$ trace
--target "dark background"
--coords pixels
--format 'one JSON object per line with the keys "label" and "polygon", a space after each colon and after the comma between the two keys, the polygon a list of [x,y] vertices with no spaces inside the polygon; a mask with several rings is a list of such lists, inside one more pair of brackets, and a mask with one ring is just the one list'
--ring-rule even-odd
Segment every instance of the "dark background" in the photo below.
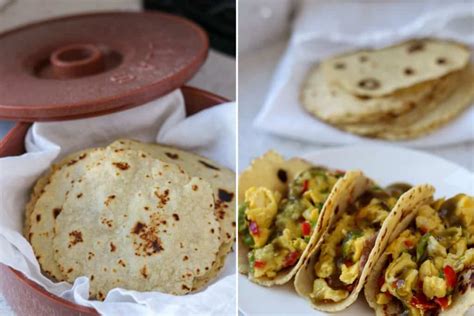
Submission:
{"label": "dark background", "polygon": [[210,39],[210,44],[212,48],[221,52],[235,57],[236,51],[236,5],[235,0],[143,0],[143,5],[146,10],[159,10],[183,16],[193,20],[207,31]]}

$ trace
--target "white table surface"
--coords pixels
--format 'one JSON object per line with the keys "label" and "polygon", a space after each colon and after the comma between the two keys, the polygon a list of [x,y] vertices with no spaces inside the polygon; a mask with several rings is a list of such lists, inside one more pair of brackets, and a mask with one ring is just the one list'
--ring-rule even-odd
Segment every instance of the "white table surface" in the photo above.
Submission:
{"label": "white table surface", "polygon": [[[280,153],[288,158],[302,155],[309,152],[321,149],[328,148],[328,146],[318,145],[279,137],[261,131],[253,127],[253,121],[260,109],[264,101],[275,68],[286,47],[286,38],[258,50],[244,53],[239,55],[239,96],[238,100],[239,106],[239,170],[242,170],[248,166],[252,159],[262,154],[271,149],[275,149]],[[423,149],[427,152],[437,155],[454,162],[466,168],[472,172],[474,171],[474,142],[470,142],[446,147],[442,147]]]}

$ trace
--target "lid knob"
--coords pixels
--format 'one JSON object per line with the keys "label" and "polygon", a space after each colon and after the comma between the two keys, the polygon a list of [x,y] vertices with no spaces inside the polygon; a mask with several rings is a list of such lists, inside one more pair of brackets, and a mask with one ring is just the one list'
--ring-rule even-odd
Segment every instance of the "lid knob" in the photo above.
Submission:
{"label": "lid knob", "polygon": [[82,77],[99,73],[105,70],[105,62],[104,55],[98,47],[92,44],[74,44],[61,47],[53,52],[50,57],[50,62],[53,67],[54,75],[59,79],[69,79]]}

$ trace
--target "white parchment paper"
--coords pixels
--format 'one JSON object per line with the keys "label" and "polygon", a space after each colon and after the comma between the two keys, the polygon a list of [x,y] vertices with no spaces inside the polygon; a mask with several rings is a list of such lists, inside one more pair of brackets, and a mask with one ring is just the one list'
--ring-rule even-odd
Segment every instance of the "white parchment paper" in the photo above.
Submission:
{"label": "white parchment paper", "polygon": [[[353,135],[339,130],[314,118],[303,109],[299,102],[300,87],[308,71],[316,63],[332,55],[367,47],[377,48],[415,37],[424,37],[429,36],[454,39],[465,43],[474,49],[474,1],[323,1],[305,0],[302,5],[295,21],[288,47],[277,68],[263,108],[254,122],[255,127],[286,137],[322,144],[349,144],[365,142],[374,143],[382,142]],[[397,142],[397,144],[418,147],[431,147],[464,142],[474,140],[474,107],[471,107],[455,120],[432,134],[410,141]]]}
{"label": "white parchment paper", "polygon": [[181,91],[177,90],[167,95],[140,107],[104,116],[70,121],[32,124],[25,141],[28,152],[20,156],[0,158],[0,262],[16,269],[52,293],[82,305],[93,307],[105,315],[234,315],[236,303],[235,253],[228,255],[225,267],[217,279],[202,291],[184,296],[174,296],[156,292],[138,292],[119,289],[115,289],[109,292],[104,302],[87,300],[89,282],[86,277],[77,278],[73,286],[65,282],[54,283],[42,275],[31,246],[21,234],[24,220],[24,208],[29,198],[31,188],[40,175],[49,168],[53,161],[69,153],[85,148],[106,145],[121,137],[131,138],[147,142],[157,142],[174,146],[201,154],[235,170],[235,103],[224,104],[208,109],[186,118],[183,98]]}

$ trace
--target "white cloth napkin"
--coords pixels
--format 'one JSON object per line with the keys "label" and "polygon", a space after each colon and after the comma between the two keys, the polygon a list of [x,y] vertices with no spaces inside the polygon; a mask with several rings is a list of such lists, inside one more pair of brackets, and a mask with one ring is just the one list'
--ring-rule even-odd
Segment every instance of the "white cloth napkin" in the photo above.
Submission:
{"label": "white cloth napkin", "polygon": [[[314,118],[303,109],[298,100],[301,85],[310,67],[323,59],[339,53],[366,47],[380,47],[414,37],[430,36],[456,39],[474,47],[474,3],[470,1],[457,2],[453,1],[403,1],[373,2],[367,1],[354,3],[343,1],[308,1],[304,2],[295,21],[292,35],[288,47],[277,68],[263,108],[253,123],[256,127],[279,135],[321,144],[347,144],[367,142],[377,143],[382,141],[359,137],[339,130]],[[444,127],[427,136],[409,141],[397,142],[398,144],[417,147],[430,147],[470,141],[474,140],[474,107],[470,107],[461,116]]]}
{"label": "white cloth napkin", "polygon": [[186,119],[184,102],[181,91],[177,90],[157,100],[136,108],[100,117],[60,122],[35,123],[29,131],[26,140],[27,153],[20,156],[0,158],[0,262],[14,268],[42,286],[50,292],[79,304],[93,307],[103,315],[195,315],[234,315],[236,298],[235,254],[229,255],[224,269],[216,280],[203,290],[197,293],[184,296],[174,296],[156,292],[139,292],[117,289],[110,291],[104,302],[87,300],[89,283],[86,277],[79,277],[73,286],[65,282],[54,283],[42,275],[31,246],[22,235],[24,208],[29,198],[30,189],[38,178],[51,164],[55,159],[80,149],[108,144],[120,137],[132,138],[147,142],[157,142],[172,145],[201,154],[235,170],[235,103],[223,104],[200,112]]}

